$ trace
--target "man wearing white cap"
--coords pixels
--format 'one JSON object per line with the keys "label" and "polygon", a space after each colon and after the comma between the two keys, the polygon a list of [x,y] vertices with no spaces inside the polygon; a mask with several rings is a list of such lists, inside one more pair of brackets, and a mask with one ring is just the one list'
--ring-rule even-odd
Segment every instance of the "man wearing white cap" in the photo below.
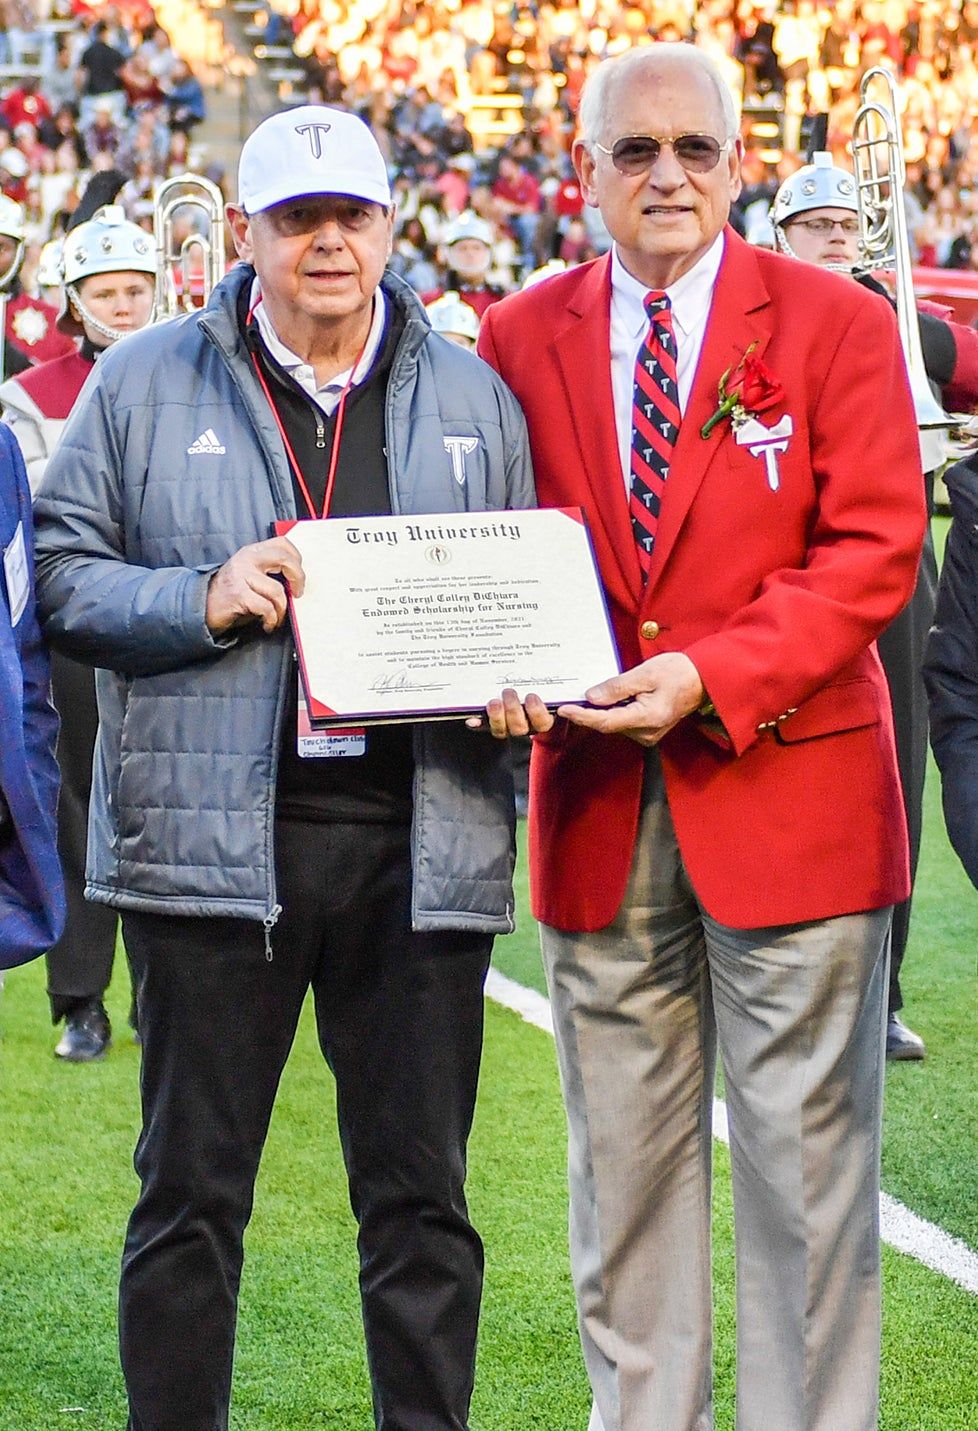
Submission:
{"label": "man wearing white cap", "polygon": [[120,909],[138,993],[144,1123],[135,1158],[142,1189],[127,1232],[120,1301],[121,1347],[133,1431],[216,1431],[227,1427],[242,1242],[272,1104],[307,989],[313,989],[319,1041],[336,1078],[338,1118],[359,1236],[363,1311],[376,1421],[389,1431],[463,1431],[468,1426],[483,1253],[467,1215],[463,1179],[481,1048],[483,983],[494,933],[512,929],[513,795],[508,759],[459,720],[353,731],[324,759],[304,731],[282,579],[300,596],[304,580],[297,548],[269,532],[275,519],[486,510],[528,505],[534,498],[523,418],[507,389],[479,360],[434,334],[414,294],[386,271],[394,216],[383,159],[367,127],[345,111],[309,105],[267,119],[244,144],[230,224],[240,259],[200,313],[133,335],[104,356],[72,416],[36,503],[42,610],[54,645],[102,668],[87,894]]}

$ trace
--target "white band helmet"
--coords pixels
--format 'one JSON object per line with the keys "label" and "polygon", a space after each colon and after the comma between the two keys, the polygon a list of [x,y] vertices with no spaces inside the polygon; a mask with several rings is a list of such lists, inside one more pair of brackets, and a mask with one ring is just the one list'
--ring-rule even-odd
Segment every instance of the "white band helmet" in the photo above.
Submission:
{"label": "white band helmet", "polygon": [[112,343],[125,334],[98,320],[84,305],[76,285],[84,279],[95,275],[128,272],[143,273],[155,279],[157,271],[157,248],[153,236],[126,219],[122,205],[106,205],[96,211],[92,218],[71,231],[63,241],[62,272],[65,289],[65,300],[57,325],[60,331],[70,334],[83,332],[83,324],[78,321],[77,314]]}
{"label": "white band helmet", "polygon": [[20,271],[25,255],[26,232],[22,207],[6,195],[0,194],[0,234],[15,241],[15,249],[12,260],[0,273],[0,294],[9,294]]}
{"label": "white band helmet", "polygon": [[0,194],[0,234],[22,241],[27,237],[24,222],[24,213],[21,205],[5,195]]}
{"label": "white band helmet", "polygon": [[27,157],[21,150],[15,147],[10,147],[0,152],[0,167],[11,179],[20,180],[26,178],[30,167]]}
{"label": "white band helmet", "polygon": [[441,241],[446,248],[464,239],[476,239],[491,249],[494,242],[494,234],[491,225],[471,210],[466,210],[446,226],[443,232]]}
{"label": "white band helmet", "polygon": [[426,305],[426,311],[433,330],[440,334],[452,334],[466,338],[474,343],[479,337],[480,319],[471,306],[454,293],[448,293]]}
{"label": "white band helmet", "polygon": [[71,231],[64,240],[63,255],[63,278],[66,285],[73,284],[86,277],[98,274],[134,271],[155,275],[157,270],[156,244],[152,235],[126,219],[124,209],[119,205],[108,205],[98,209],[92,219]]}
{"label": "white band helmet", "polygon": [[39,287],[51,289],[60,287],[62,283],[62,257],[63,241],[59,238],[50,240],[43,245],[40,252],[36,277],[36,281]]}
{"label": "white band helmet", "polygon": [[811,164],[803,166],[783,182],[776,194],[771,209],[771,220],[774,226],[777,246],[782,251],[796,258],[784,233],[784,224],[793,217],[821,208],[835,208],[858,214],[855,181],[851,173],[835,164],[832,154],[826,151],[815,152]]}

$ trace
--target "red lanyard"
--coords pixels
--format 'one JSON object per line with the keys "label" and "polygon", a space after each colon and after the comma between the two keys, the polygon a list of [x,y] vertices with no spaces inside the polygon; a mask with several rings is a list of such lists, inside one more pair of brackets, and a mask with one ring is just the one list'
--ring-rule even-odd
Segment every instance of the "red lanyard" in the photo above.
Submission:
{"label": "red lanyard", "polygon": [[[356,371],[362,360],[369,341],[370,330],[355,361],[341,393],[337,408],[321,518],[325,519],[328,515],[337,468],[346,402]],[[316,519],[316,513],[309,489],[285,429],[254,349],[251,349],[251,356],[259,382],[268,402],[296,479],[304,498],[310,517]],[[253,306],[248,315],[245,325],[250,325],[254,310]]]}

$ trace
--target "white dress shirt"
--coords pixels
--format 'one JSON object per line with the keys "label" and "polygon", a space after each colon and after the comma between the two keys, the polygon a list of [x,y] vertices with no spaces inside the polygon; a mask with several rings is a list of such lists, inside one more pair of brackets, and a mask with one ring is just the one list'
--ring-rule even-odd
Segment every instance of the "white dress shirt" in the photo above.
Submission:
{"label": "white dress shirt", "polygon": [[276,333],[262,299],[258,277],[253,282],[251,297],[251,309],[263,341],[270,355],[318,405],[327,417],[332,415],[339,402],[343,389],[352,378],[351,386],[358,386],[369,373],[379,351],[384,331],[386,312],[386,300],[380,288],[375,291],[371,325],[363,352],[354,369],[348,369],[332,377],[321,387],[317,385],[314,369],[290,350]]}
{"label": "white dress shirt", "polygon": [[[650,289],[626,271],[615,244],[612,251],[611,271],[610,354],[612,387],[621,464],[626,490],[630,487],[630,460],[635,359],[650,324],[643,302]],[[715,284],[724,250],[724,237],[722,232],[703,256],[666,291],[671,304],[677,348],[678,399],[681,413],[685,411],[700,355]]]}

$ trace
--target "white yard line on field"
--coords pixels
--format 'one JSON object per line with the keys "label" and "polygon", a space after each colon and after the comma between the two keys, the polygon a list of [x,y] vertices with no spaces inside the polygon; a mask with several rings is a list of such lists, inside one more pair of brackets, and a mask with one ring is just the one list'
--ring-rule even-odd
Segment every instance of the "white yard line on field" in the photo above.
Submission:
{"label": "white yard line on field", "polygon": [[[966,1244],[914,1213],[883,1191],[880,1196],[881,1232],[885,1242],[931,1269],[945,1276],[972,1294],[978,1295],[978,1255]],[[495,1002],[517,1013],[527,1022],[553,1036],[553,1022],[549,1001],[536,991],[525,987],[492,968],[486,983],[486,994]],[[729,1144],[726,1106],[721,1099],[714,1102],[713,1136]]]}

